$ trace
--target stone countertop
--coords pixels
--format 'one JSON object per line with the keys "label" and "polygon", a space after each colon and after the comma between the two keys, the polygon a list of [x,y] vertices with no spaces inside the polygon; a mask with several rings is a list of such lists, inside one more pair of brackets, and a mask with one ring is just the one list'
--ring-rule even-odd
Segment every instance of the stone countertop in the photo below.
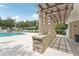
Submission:
{"label": "stone countertop", "polygon": [[34,35],[31,37],[41,39],[46,36],[48,35],[42,35],[36,34],[38,35]]}

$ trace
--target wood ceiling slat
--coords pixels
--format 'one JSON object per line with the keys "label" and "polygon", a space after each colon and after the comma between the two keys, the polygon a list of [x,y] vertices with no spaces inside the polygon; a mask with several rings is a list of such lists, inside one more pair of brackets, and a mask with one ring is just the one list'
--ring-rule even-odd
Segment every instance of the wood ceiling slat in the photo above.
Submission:
{"label": "wood ceiling slat", "polygon": [[55,22],[56,20],[58,24],[58,19],[56,15],[56,13],[52,13],[52,17],[56,18],[55,19]]}
{"label": "wood ceiling slat", "polygon": [[59,14],[58,13],[57,11],[56,13],[52,13],[55,15],[57,21],[59,22],[60,18]]}
{"label": "wood ceiling slat", "polygon": [[73,9],[73,4],[68,4],[68,8],[71,9],[69,8]]}
{"label": "wood ceiling slat", "polygon": [[57,5],[57,7],[61,12],[61,10],[65,10],[65,6],[67,6],[67,3],[62,5]]}
{"label": "wood ceiling slat", "polygon": [[[58,24],[58,20],[53,10],[51,10],[52,15],[51,13],[51,15],[55,18],[55,22],[56,20]],[[57,12],[56,13],[57,15]]]}
{"label": "wood ceiling slat", "polygon": [[52,11],[55,12],[57,12],[58,11],[56,7],[52,7]]}
{"label": "wood ceiling slat", "polygon": [[[48,9],[42,10],[48,14],[51,14],[49,15],[53,16],[54,19],[53,20],[55,23],[57,21],[58,22],[57,16],[56,17],[55,12],[53,15],[52,7],[51,9],[46,10]],[[57,14],[57,11],[56,13]]]}
{"label": "wood ceiling slat", "polygon": [[51,12],[52,14],[51,10],[53,9],[47,9],[49,10],[45,9],[48,10],[46,12],[50,14]]}
{"label": "wood ceiling slat", "polygon": [[54,16],[53,18],[50,14],[48,15],[52,20],[52,21],[56,23]]}
{"label": "wood ceiling slat", "polygon": [[67,13],[65,17],[65,22],[66,22],[70,13],[71,9],[69,9],[68,8]]}
{"label": "wood ceiling slat", "polygon": [[53,3],[48,3],[49,6],[55,6],[57,4]]}
{"label": "wood ceiling slat", "polygon": [[50,4],[46,3],[46,6],[49,7],[49,5]]}
{"label": "wood ceiling slat", "polygon": [[43,9],[47,8],[47,7],[46,3],[41,3],[41,5]]}
{"label": "wood ceiling slat", "polygon": [[64,22],[65,14],[66,14],[66,10],[59,12],[60,13],[61,21],[62,22]]}
{"label": "wood ceiling slat", "polygon": [[58,22],[53,14],[50,15],[52,19],[55,23]]}
{"label": "wood ceiling slat", "polygon": [[[53,12],[52,13],[62,12],[63,11],[67,9],[64,9],[64,10]],[[48,13],[46,10],[47,14],[49,14],[51,13]]]}

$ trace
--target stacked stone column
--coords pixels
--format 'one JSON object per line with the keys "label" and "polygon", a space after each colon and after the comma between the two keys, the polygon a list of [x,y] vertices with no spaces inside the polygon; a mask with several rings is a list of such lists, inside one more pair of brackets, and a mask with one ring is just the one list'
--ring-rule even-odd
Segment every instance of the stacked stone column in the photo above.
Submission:
{"label": "stacked stone column", "polygon": [[54,28],[55,30],[54,26],[54,22],[51,21],[53,21],[50,17],[50,16],[45,13],[47,12],[39,12],[39,31],[38,35],[34,36],[33,37],[33,50],[37,51],[41,53],[42,53],[48,48],[51,43],[53,39],[55,39],[56,34]]}

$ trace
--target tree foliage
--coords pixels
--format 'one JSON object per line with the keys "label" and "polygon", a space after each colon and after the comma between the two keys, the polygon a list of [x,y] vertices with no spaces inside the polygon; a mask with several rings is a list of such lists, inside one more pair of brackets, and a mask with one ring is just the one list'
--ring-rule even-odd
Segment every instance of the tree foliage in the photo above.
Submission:
{"label": "tree foliage", "polygon": [[2,26],[2,20],[0,16],[0,26]]}
{"label": "tree foliage", "polygon": [[30,28],[28,27],[33,28],[38,28],[38,21],[34,20],[30,21],[26,20],[24,23],[24,21],[20,21],[16,23],[15,19],[10,18],[12,17],[8,17],[5,19],[1,19],[1,16],[0,19],[0,27],[2,27],[4,29],[10,28],[11,29],[14,27],[25,29]]}
{"label": "tree foliage", "polygon": [[27,27],[30,27],[28,26],[30,25],[23,21],[19,21],[21,22],[16,23],[16,27],[24,29]]}
{"label": "tree foliage", "polygon": [[35,21],[30,21],[26,20],[28,21],[23,22],[25,21],[21,21],[17,23],[16,22],[16,27],[24,29],[28,29],[30,27],[31,28],[39,26],[37,25],[37,21],[33,20]]}
{"label": "tree foliage", "polygon": [[61,34],[66,35],[66,32],[65,31],[68,27],[68,25],[64,23],[58,23],[57,25],[56,23],[55,29],[57,33],[57,34]]}
{"label": "tree foliage", "polygon": [[6,18],[6,19],[2,21],[2,25],[4,28],[8,28],[12,29],[13,26],[14,28],[15,24],[15,20],[9,17]]}

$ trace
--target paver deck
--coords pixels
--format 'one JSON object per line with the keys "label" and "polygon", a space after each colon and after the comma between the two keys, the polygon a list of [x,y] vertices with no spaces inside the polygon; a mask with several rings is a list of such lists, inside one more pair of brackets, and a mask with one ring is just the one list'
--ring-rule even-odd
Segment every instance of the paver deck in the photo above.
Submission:
{"label": "paver deck", "polygon": [[[32,35],[34,35],[34,33],[27,33],[26,35],[18,36],[13,37],[5,38],[0,38],[0,40],[4,39],[5,42],[5,40],[10,41],[11,39],[11,42],[7,42],[7,43],[0,44],[0,56],[73,56],[73,54],[68,53],[54,49],[50,48],[50,47],[42,54],[41,54],[37,52],[33,51],[33,46]],[[0,43],[3,42],[2,40]]]}

